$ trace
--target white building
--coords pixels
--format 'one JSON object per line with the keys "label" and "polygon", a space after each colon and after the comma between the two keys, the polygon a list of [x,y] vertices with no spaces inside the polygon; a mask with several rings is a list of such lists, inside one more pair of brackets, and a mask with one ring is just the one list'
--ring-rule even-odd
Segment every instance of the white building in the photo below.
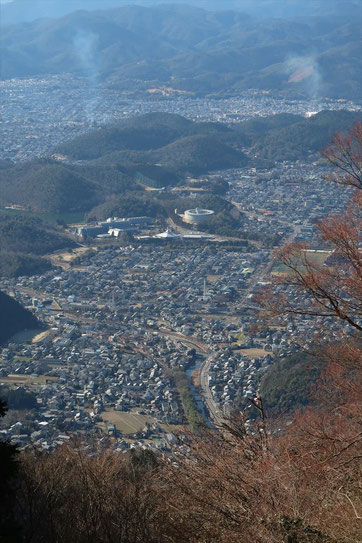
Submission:
{"label": "white building", "polygon": [[183,217],[184,222],[194,224],[200,224],[204,223],[208,220],[214,215],[214,211],[206,209],[198,208],[194,208],[196,209],[190,209],[185,211],[184,214],[184,219]]}

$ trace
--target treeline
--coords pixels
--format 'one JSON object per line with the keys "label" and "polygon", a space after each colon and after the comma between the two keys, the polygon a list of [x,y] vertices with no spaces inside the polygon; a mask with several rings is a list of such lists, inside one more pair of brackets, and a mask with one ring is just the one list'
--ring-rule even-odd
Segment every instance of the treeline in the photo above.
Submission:
{"label": "treeline", "polygon": [[104,219],[112,216],[125,217],[146,216],[156,218],[156,217],[165,216],[165,212],[158,199],[141,193],[136,195],[129,195],[119,196],[109,200],[102,204],[92,209],[88,216],[89,220],[94,219]]}
{"label": "treeline", "polygon": [[190,385],[185,369],[179,368],[172,371],[172,377],[175,383],[175,387],[179,393],[185,415],[186,420],[194,432],[199,432],[202,427],[205,426],[205,421],[197,406],[195,399],[190,389]]}
{"label": "treeline", "polygon": [[30,410],[38,408],[38,404],[35,395],[22,387],[15,388],[10,388],[6,386],[0,386],[0,398],[5,401],[7,405],[10,410]]}

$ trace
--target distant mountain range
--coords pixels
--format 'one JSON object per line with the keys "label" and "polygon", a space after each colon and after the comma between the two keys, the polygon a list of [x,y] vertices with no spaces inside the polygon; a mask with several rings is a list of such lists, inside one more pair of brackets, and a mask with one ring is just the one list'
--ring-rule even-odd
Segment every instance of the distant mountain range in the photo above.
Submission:
{"label": "distant mountain range", "polygon": [[[312,10],[296,8],[300,2],[265,1],[253,4],[249,1],[238,4],[250,10],[251,15],[237,11],[223,11],[211,12],[193,6],[164,4],[159,6],[145,7],[134,5],[98,11],[78,11],[57,19],[42,19],[3,28],[1,41],[2,55],[1,75],[3,79],[44,74],[75,73],[88,77],[92,84],[101,83],[119,89],[145,90],[161,86],[201,94],[235,94],[251,88],[281,91],[288,96],[330,97],[360,99],[361,63],[358,13],[355,2],[346,3],[328,2],[328,13],[325,13],[325,1],[305,2]],[[255,18],[255,6],[279,15],[283,4],[287,13],[301,15],[296,18]],[[99,6],[100,2],[95,1],[86,7]],[[11,8],[10,4],[2,8],[4,13]],[[12,10],[18,5],[21,0],[15,0]],[[225,7],[237,4],[230,1]],[[82,5],[78,0],[73,6]],[[102,5],[114,5],[114,1]]]}
{"label": "distant mountain range", "polygon": [[[260,18],[273,17],[288,18],[306,16],[323,16],[326,12],[326,0],[305,0],[301,2],[297,0],[191,0],[185,2],[178,0],[72,0],[71,2],[62,0],[31,0],[2,0],[1,4],[2,25],[16,24],[20,22],[31,21],[40,18],[61,17],[72,12],[80,10],[98,10],[135,4],[148,7],[160,4],[187,4],[212,11],[237,10]],[[360,8],[358,0],[328,0],[328,15],[343,15],[350,14],[358,17]]]}

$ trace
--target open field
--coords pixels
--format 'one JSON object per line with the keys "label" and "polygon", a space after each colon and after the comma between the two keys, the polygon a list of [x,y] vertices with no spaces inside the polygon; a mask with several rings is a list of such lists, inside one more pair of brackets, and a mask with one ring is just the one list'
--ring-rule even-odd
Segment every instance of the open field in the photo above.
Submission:
{"label": "open field", "polygon": [[35,377],[31,375],[22,375],[24,374],[17,375],[13,375],[11,374],[7,377],[0,377],[0,384],[6,383],[10,384],[14,384],[21,385],[19,384],[34,385],[40,385],[44,384],[48,381],[56,381],[59,379],[56,377],[51,377],[44,375],[39,376]]}
{"label": "open field", "polygon": [[58,251],[51,254],[47,255],[50,259],[53,265],[62,267],[64,269],[68,269],[72,261],[78,257],[83,255],[91,250],[97,251],[97,247],[80,247],[72,249],[71,251]]}
{"label": "open field", "polygon": [[240,345],[244,344],[247,340],[248,339],[244,332],[240,332],[235,336],[236,338],[236,342],[239,346]]}
{"label": "open field", "polygon": [[150,416],[146,415],[142,415],[130,411],[126,412],[111,410],[107,410],[100,415],[105,423],[101,423],[102,427],[103,427],[109,424],[114,424],[118,430],[122,432],[122,434],[129,434],[134,433],[140,430],[145,426],[146,422],[151,423],[157,422]]}
{"label": "open field", "polygon": [[166,431],[171,433],[176,432],[185,432],[187,425],[182,425],[180,424],[178,425],[164,424],[159,425]]}
{"label": "open field", "polygon": [[192,382],[196,389],[200,387],[200,369],[198,368],[192,372],[191,377]]}
{"label": "open field", "polygon": [[197,315],[201,316],[204,320],[208,321],[209,320],[221,320],[225,321],[225,323],[229,324],[233,324],[237,325],[240,319],[238,316],[227,315],[222,313],[218,314],[204,313],[198,312]]}
{"label": "open field", "polygon": [[250,358],[257,358],[265,356],[266,354],[270,354],[272,355],[273,354],[262,349],[256,348],[251,348],[249,349],[242,349],[234,351]]}
{"label": "open field", "polygon": [[27,330],[24,330],[16,334],[9,339],[9,343],[13,343],[20,344],[29,342],[33,342],[35,338],[44,333],[45,332],[41,332],[41,334],[39,329],[31,329]]}
{"label": "open field", "polygon": [[38,343],[42,341],[47,337],[48,337],[51,332],[50,330],[46,330],[42,332],[37,334],[32,340],[32,343]]}
{"label": "open field", "polygon": [[17,356],[13,358],[15,359],[13,360],[17,361],[21,361],[30,362],[31,358],[29,357],[21,356]]}
{"label": "open field", "polygon": [[[320,266],[320,267],[324,265],[327,259],[331,255],[331,251],[325,250],[305,250],[304,252],[308,260],[312,265],[316,266]],[[273,267],[271,273],[276,276],[288,274],[289,270],[285,265],[280,263],[276,263]],[[299,266],[302,270],[304,266],[301,262]]]}
{"label": "open field", "polygon": [[20,376],[2,377],[0,379],[0,385],[3,384],[7,383],[8,384],[23,384],[28,383],[28,377],[30,376],[18,375]]}
{"label": "open field", "polygon": [[219,275],[207,275],[207,282],[211,283],[215,283],[223,276]]}

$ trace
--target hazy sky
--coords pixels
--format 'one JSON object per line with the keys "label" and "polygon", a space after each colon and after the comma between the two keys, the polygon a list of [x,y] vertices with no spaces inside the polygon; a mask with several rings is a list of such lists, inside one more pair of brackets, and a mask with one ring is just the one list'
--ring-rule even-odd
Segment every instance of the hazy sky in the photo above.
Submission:
{"label": "hazy sky", "polygon": [[[348,12],[353,13],[353,17],[359,17],[361,13],[361,0],[0,0],[0,4],[4,7],[0,24],[4,25],[33,20],[40,17],[58,17],[63,16],[75,10],[83,9],[85,10],[104,9],[112,7],[136,4],[149,7],[157,4],[184,3],[211,10],[228,10],[232,9],[245,12],[254,16],[264,18],[272,17],[283,18],[298,16],[321,15],[336,13],[345,16]],[[324,9],[328,4],[328,12]]]}

